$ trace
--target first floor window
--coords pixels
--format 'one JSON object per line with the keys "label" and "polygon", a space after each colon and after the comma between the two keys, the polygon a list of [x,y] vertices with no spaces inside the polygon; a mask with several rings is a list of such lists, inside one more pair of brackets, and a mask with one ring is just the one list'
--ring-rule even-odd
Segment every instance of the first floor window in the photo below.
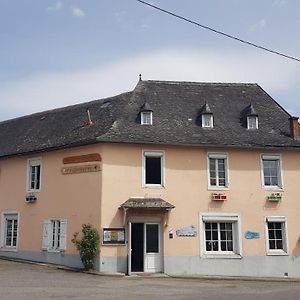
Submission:
{"label": "first floor window", "polygon": [[282,188],[281,171],[281,167],[280,156],[278,155],[263,155],[262,158],[263,178],[263,183],[264,187],[275,188]]}
{"label": "first floor window", "polygon": [[233,228],[232,223],[216,222],[209,222],[205,223],[205,231],[206,251],[228,251],[232,252],[233,250]]}
{"label": "first floor window", "polygon": [[4,214],[4,247],[7,248],[15,248],[17,247],[18,235],[18,214]]}
{"label": "first floor window", "polygon": [[36,191],[40,190],[41,168],[41,159],[30,159],[28,162],[28,191]]}
{"label": "first floor window", "polygon": [[219,154],[215,153],[217,154],[209,154],[209,185],[212,187],[227,187],[228,185],[227,172],[227,158],[226,154]]}
{"label": "first floor window", "polygon": [[163,186],[163,152],[159,151],[145,151],[144,154],[144,185],[147,186]]}
{"label": "first floor window", "polygon": [[45,220],[43,226],[43,244],[42,248],[45,250],[54,251],[58,251],[65,250],[66,248],[66,228],[67,224],[66,220],[60,219],[48,219],[50,220]]}
{"label": "first floor window", "polygon": [[267,217],[266,221],[267,241],[267,250],[268,254],[272,254],[276,255],[281,254],[286,254],[287,252],[287,247],[286,226],[286,221],[285,217]]}
{"label": "first floor window", "polygon": [[220,255],[218,254],[232,255],[241,254],[241,248],[239,234],[239,217],[236,215],[220,215],[206,214],[202,216],[202,230],[203,240],[202,250],[204,254],[213,254]]}

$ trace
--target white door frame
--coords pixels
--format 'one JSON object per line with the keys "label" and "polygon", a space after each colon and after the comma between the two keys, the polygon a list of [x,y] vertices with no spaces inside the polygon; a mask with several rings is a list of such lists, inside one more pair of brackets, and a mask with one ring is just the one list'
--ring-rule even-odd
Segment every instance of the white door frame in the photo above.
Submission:
{"label": "white door frame", "polygon": [[143,223],[144,225],[144,273],[145,271],[145,267],[146,241],[146,236],[145,232],[146,224],[158,224],[159,226],[159,232],[158,230],[159,236],[159,271],[156,272],[163,272],[163,245],[162,222],[162,218],[160,217],[148,218],[150,217],[133,217],[135,218],[130,218],[128,221],[128,251],[128,258],[127,262],[128,266],[128,275],[131,275],[131,266],[132,258],[131,260],[132,250],[132,223]]}

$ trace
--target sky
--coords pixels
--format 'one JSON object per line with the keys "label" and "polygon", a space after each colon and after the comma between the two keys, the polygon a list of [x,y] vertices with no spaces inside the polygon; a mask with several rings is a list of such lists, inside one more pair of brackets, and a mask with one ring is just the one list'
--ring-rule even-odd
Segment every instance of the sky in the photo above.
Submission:
{"label": "sky", "polygon": [[[135,89],[140,73],[143,80],[157,80],[215,82],[246,82],[257,83],[292,115],[300,116],[300,62],[290,60],[237,42],[164,14],[133,0],[0,0],[0,121],[55,108],[112,96]],[[148,0],[153,4],[200,23],[263,46],[300,58],[300,1],[296,0],[164,0]]]}

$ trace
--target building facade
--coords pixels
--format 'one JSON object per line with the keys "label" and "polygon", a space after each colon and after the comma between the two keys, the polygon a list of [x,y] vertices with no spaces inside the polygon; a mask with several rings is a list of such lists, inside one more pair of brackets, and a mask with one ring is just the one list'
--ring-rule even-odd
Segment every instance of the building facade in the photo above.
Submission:
{"label": "building facade", "polygon": [[292,117],[264,91],[257,84],[228,84],[140,81],[133,91],[114,97],[40,113],[0,123],[0,137],[3,142],[0,146],[0,208],[1,216],[0,239],[0,256],[11,257],[81,267],[79,255],[71,241],[74,233],[80,231],[82,223],[90,223],[99,230],[101,237],[100,251],[96,266],[100,272],[163,272],[169,274],[184,274],[250,276],[300,277],[299,204],[300,141],[298,119]]}

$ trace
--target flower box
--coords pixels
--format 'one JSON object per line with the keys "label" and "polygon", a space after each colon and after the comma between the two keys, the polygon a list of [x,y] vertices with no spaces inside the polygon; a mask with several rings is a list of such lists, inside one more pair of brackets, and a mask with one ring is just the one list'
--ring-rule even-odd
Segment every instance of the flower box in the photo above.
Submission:
{"label": "flower box", "polygon": [[223,201],[227,200],[227,195],[220,193],[212,193],[212,201]]}
{"label": "flower box", "polygon": [[267,196],[267,200],[269,201],[278,202],[282,200],[282,194],[278,193],[272,193],[271,195]]}

